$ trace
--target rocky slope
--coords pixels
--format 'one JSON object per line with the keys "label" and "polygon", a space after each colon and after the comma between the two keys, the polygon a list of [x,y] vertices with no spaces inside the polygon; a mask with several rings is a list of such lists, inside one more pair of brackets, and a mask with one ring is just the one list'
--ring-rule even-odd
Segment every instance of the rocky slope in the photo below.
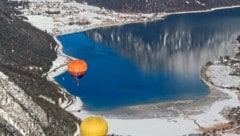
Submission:
{"label": "rocky slope", "polygon": [[[1,73],[0,77],[0,111],[1,115],[0,122],[0,130],[5,130],[1,134],[20,135],[27,134],[33,136],[47,135],[48,136],[72,136],[77,129],[76,124],[78,120],[72,115],[61,108],[59,106],[58,102],[59,98],[66,99],[61,92],[59,94],[59,87],[48,81],[45,77],[41,76],[48,71],[52,64],[52,62],[56,57],[55,46],[57,45],[50,35],[33,27],[28,23],[24,22],[21,18],[17,16],[17,12],[7,6],[6,0],[1,0],[0,4],[0,69]],[[44,98],[52,99],[52,102],[45,99]]]}
{"label": "rocky slope", "polygon": [[124,12],[169,12],[188,11],[202,10],[209,9],[219,7],[227,6],[240,5],[240,1],[238,0],[106,0],[77,0],[75,1],[82,2],[86,2],[91,5],[95,5],[101,7],[102,7],[113,10]]}
{"label": "rocky slope", "polygon": [[240,34],[237,38],[237,40],[240,44]]}

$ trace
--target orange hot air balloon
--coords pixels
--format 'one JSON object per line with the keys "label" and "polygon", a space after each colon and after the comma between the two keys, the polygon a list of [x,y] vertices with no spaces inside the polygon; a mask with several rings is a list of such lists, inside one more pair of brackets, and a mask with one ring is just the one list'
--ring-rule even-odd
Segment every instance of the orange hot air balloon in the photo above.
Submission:
{"label": "orange hot air balloon", "polygon": [[77,60],[72,60],[69,62],[67,68],[68,66],[68,70],[69,74],[75,77],[79,77],[79,78],[81,77],[86,73],[87,69],[87,64],[84,60],[80,60],[81,59]]}

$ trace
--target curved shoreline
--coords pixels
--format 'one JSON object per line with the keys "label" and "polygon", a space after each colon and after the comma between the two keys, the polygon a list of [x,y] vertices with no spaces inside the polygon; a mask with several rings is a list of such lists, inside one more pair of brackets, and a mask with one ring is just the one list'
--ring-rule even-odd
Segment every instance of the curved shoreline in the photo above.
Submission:
{"label": "curved shoreline", "polygon": [[[169,107],[173,107],[173,108],[173,109],[166,113],[167,115],[171,112],[177,111],[175,109],[174,111],[174,105],[177,103],[182,103],[182,105],[184,105],[189,108],[189,106],[199,104],[199,108],[205,105],[209,105],[215,102],[216,101],[222,100],[227,98],[227,96],[223,93],[219,91],[213,90],[210,88],[214,86],[209,86],[206,81],[202,78],[200,73],[200,79],[210,87],[209,94],[203,97],[198,100],[186,100],[178,101],[162,102],[150,104],[144,104],[132,106],[122,107],[109,111],[103,111],[97,112],[87,111],[93,114],[107,115],[111,115],[112,117],[121,118],[122,114],[120,116],[111,114],[112,113],[119,113],[119,110],[126,111],[133,111],[125,114],[127,115],[123,118],[130,118],[135,117],[136,119],[135,115],[140,116],[138,117],[142,119],[143,113],[137,114],[136,111],[138,111],[143,108],[146,109],[150,109],[152,110],[148,112],[156,111],[154,112],[160,112],[155,109],[160,109],[164,111],[168,110],[169,105],[172,105]],[[77,32],[72,32],[53,36],[55,40],[58,44],[60,46],[56,50],[58,57],[54,62],[52,67],[48,74],[48,79],[53,82],[57,84],[58,84],[53,78],[62,73],[66,70],[66,67],[59,68],[56,72],[50,72],[62,65],[66,64],[68,58],[72,58],[73,60],[73,57],[67,55],[62,52],[63,47],[60,41],[58,41],[57,36],[64,35],[72,34],[81,32],[93,29],[104,27],[120,26],[122,25],[138,23],[145,23],[141,21],[136,21],[134,22],[126,22],[108,25],[102,25],[91,27],[89,27]],[[199,13],[210,12],[217,10],[222,10],[226,9],[239,8],[240,6],[231,6],[233,7],[228,7],[216,8],[208,10],[198,11],[183,12],[169,13],[165,13],[165,14],[146,22],[156,21],[161,19],[170,15],[181,14]],[[73,106],[67,105],[73,108],[75,104],[77,105],[81,105],[81,108],[76,109],[79,110],[84,110],[83,107],[84,107],[82,102],[81,101],[80,97],[79,97],[73,96],[78,99],[77,102],[78,104],[74,103],[71,105]],[[147,117],[145,112],[144,114],[145,118],[165,117],[167,116],[154,115],[147,115]],[[198,114],[203,112],[201,111],[193,112],[190,113],[192,114]],[[180,115],[180,114],[176,113],[178,114],[172,117],[176,117]],[[216,99],[214,100],[211,98],[215,97]],[[65,62],[66,63],[61,63],[61,62]],[[187,110],[185,109],[187,113],[188,111]],[[65,90],[64,88],[61,89]],[[208,101],[208,103],[205,102]],[[134,111],[131,110],[136,110]]]}
{"label": "curved shoreline", "polygon": [[[108,117],[122,119],[128,119],[157,118],[175,118],[181,116],[201,114],[206,109],[202,107],[208,106],[208,107],[215,102],[226,99],[228,99],[228,95],[218,90],[221,89],[207,84],[209,87],[209,94],[208,94],[197,100],[180,100],[165,102],[160,102],[149,104],[143,104],[131,106],[122,107],[107,111],[89,111],[85,109],[84,108],[84,103],[82,102],[80,97],[76,96],[74,96],[73,101],[75,102],[66,104],[62,107],[69,107],[67,110],[71,112],[82,111],[88,112],[90,114],[106,116]],[[54,36],[54,38],[57,42],[59,46],[57,49],[58,58],[52,63],[55,63],[51,69],[48,73],[48,79],[58,85],[60,85],[54,80],[54,76],[55,77],[62,73],[66,71],[66,66],[58,69],[54,72],[53,71],[60,66],[66,64],[69,58],[74,59],[76,59],[63,53],[62,50],[63,46],[59,40],[58,42],[57,36]],[[60,86],[60,87],[63,91],[69,93],[64,88]],[[207,83],[202,77],[200,72],[200,76],[201,80]],[[61,64],[60,62],[65,62]]]}
{"label": "curved shoreline", "polygon": [[174,118],[183,117],[201,114],[205,112],[208,108],[210,108],[212,104],[218,101],[227,100],[225,99],[230,99],[229,95],[225,92],[221,91],[221,89],[212,85],[209,86],[210,93],[207,95],[202,97],[202,98],[195,100],[180,100],[165,102],[160,102],[148,104],[141,104],[137,105],[120,107],[112,110],[102,111],[89,111],[84,109],[82,110],[88,112],[88,114],[99,115],[104,116],[108,118],[127,119],[140,119],[161,118]]}

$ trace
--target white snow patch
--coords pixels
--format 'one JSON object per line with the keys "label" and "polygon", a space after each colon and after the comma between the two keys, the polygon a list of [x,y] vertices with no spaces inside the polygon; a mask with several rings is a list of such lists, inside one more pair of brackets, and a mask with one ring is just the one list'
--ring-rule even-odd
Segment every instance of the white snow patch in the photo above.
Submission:
{"label": "white snow patch", "polygon": [[229,75],[232,71],[234,71],[231,67],[227,66],[217,65],[211,65],[213,66],[209,66],[206,73],[211,81],[213,81],[214,84],[218,86],[225,87],[240,87],[240,78],[239,76],[235,76]]}

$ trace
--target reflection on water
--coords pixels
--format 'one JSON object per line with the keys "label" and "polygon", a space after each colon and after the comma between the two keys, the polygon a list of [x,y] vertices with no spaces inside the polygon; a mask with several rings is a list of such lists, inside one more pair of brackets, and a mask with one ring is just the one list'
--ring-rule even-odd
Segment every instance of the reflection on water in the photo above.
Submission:
{"label": "reflection on water", "polygon": [[215,60],[220,56],[233,54],[233,48],[236,44],[236,38],[240,32],[239,24],[240,22],[240,18],[228,18],[219,19],[218,17],[208,20],[201,20],[209,17],[202,18],[199,23],[199,15],[193,14],[195,15],[189,15],[189,19],[182,15],[176,16],[171,16],[162,21],[158,21],[145,24],[137,24],[124,26],[105,28],[88,31],[85,33],[97,42],[103,43],[117,50],[118,53],[131,60],[135,63],[140,66],[143,71],[152,74],[156,74],[156,72],[162,71],[175,72],[176,74],[197,73],[200,71],[201,67],[209,61]]}
{"label": "reflection on water", "polygon": [[[131,24],[127,25],[96,29],[80,33],[58,37],[64,46],[63,51],[68,55],[86,60],[89,67],[87,74],[80,80],[80,86],[75,86],[72,78],[66,72],[56,77],[56,81],[64,87],[71,93],[75,95],[80,96],[87,109],[92,110],[106,110],[123,106],[168,101],[181,100],[198,99],[209,93],[207,86],[200,81],[199,74],[201,67],[207,62],[211,60],[215,60],[222,55],[232,55],[234,46],[237,42],[235,40],[240,33],[240,16],[240,8],[235,9],[230,9],[206,13],[175,15],[169,16],[164,20],[157,21],[145,24]],[[62,80],[63,76],[65,80]]]}

